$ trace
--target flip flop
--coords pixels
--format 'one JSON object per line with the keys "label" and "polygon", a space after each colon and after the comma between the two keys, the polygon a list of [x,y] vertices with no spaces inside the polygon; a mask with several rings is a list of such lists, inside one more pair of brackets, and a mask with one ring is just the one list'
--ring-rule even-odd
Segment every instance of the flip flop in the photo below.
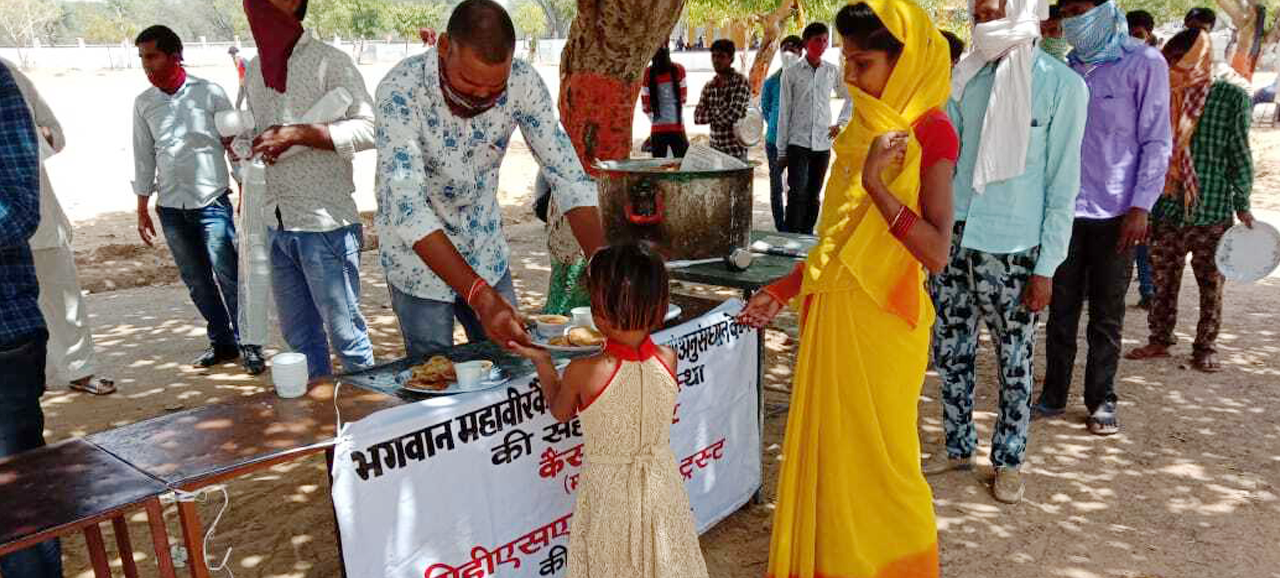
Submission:
{"label": "flip flop", "polygon": [[93,377],[85,381],[78,381],[70,382],[69,386],[71,389],[80,391],[99,396],[112,394],[117,391],[113,380],[97,377]]}
{"label": "flip flop", "polygon": [[1193,356],[1191,365],[1195,370],[1205,373],[1217,373],[1221,371],[1222,367],[1216,360],[1212,353],[1198,354]]}

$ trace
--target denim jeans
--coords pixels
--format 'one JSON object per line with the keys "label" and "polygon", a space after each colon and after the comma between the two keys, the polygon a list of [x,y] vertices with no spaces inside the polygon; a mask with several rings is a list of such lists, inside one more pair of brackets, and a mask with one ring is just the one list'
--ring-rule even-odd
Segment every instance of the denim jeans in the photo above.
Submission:
{"label": "denim jeans", "polygon": [[1149,244],[1144,244],[1136,247],[1135,254],[1135,261],[1137,277],[1139,282],[1139,288],[1140,296],[1148,299],[1154,297],[1155,289],[1150,261],[1150,248]]}
{"label": "denim jeans", "polygon": [[775,229],[780,232],[786,232],[783,177],[783,173],[786,169],[778,164],[778,150],[775,144],[766,142],[766,152],[769,172],[770,186],[770,200]]}
{"label": "denim jeans", "polygon": [[[45,365],[48,334],[42,332],[23,343],[0,346],[0,458],[40,447],[46,444],[43,437],[44,419],[40,399],[45,390]],[[52,539],[0,558],[0,574],[6,578],[62,578],[60,540]]]}
{"label": "denim jeans", "polygon": [[[472,309],[465,303],[465,297],[459,297],[452,302],[423,299],[404,293],[389,282],[393,310],[399,321],[408,357],[412,359],[423,359],[426,355],[442,351],[453,346],[454,324],[455,317],[462,325],[470,342],[481,342],[488,339],[482,324]],[[517,303],[511,273],[508,273],[494,288],[514,307]]]}
{"label": "denim jeans", "polygon": [[208,206],[197,209],[156,208],[166,240],[182,278],[196,307],[207,323],[207,334],[212,344],[219,349],[235,349],[238,345],[237,306],[238,302],[238,259],[233,209],[227,193]]}
{"label": "denim jeans", "polygon": [[268,226],[274,296],[278,309],[283,337],[291,349],[306,356],[311,380],[333,374],[330,358],[331,341],[347,373],[362,370],[375,364],[365,319],[359,309],[360,282],[359,257],[362,241],[362,225],[355,224],[328,232],[305,232],[283,231]]}

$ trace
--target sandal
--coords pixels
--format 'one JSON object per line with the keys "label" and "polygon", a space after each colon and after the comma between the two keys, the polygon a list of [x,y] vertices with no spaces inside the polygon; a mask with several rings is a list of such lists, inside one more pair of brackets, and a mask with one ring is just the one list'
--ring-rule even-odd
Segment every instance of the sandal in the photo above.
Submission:
{"label": "sandal", "polygon": [[1091,434],[1104,437],[1114,435],[1119,432],[1119,427],[1117,418],[1114,409],[1108,408],[1100,408],[1086,419],[1086,425]]}
{"label": "sandal", "polygon": [[1044,418],[1052,418],[1060,416],[1065,413],[1066,409],[1065,408],[1053,408],[1048,406],[1041,402],[1042,403],[1037,403],[1032,406],[1032,419],[1034,420]]}
{"label": "sandal", "polygon": [[94,395],[102,396],[111,394],[117,391],[113,380],[92,376],[81,380],[70,382],[69,387],[74,390],[85,392]]}
{"label": "sandal", "polygon": [[1223,367],[1217,362],[1213,353],[1193,354],[1191,366],[1198,371],[1205,373],[1216,373],[1221,371]]}
{"label": "sandal", "polygon": [[1170,357],[1167,346],[1153,343],[1134,349],[1125,354],[1125,359],[1130,360],[1144,360]]}

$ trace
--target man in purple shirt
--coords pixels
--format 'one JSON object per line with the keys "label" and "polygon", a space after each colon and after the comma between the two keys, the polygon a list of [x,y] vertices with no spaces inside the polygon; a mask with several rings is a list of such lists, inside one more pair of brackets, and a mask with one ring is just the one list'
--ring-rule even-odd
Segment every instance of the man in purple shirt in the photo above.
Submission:
{"label": "man in purple shirt", "polygon": [[1159,51],[1129,37],[1125,16],[1112,0],[1064,0],[1061,6],[1065,36],[1073,48],[1068,63],[1084,77],[1091,95],[1081,157],[1081,190],[1077,200],[1071,243],[1066,261],[1056,271],[1047,330],[1047,371],[1035,413],[1043,417],[1064,413],[1077,350],[1077,331],[1084,300],[1089,300],[1088,345],[1084,396],[1089,415],[1086,425],[1096,436],[1118,433],[1114,380],[1118,365],[1126,295],[1132,274],[1134,247],[1146,240],[1148,213],[1162,192],[1171,151],[1169,70]]}

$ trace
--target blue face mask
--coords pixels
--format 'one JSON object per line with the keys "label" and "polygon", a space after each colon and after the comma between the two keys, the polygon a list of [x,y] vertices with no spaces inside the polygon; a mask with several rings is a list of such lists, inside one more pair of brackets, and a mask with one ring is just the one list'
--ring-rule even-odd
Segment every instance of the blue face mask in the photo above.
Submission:
{"label": "blue face mask", "polygon": [[1123,54],[1124,43],[1128,36],[1127,22],[1124,15],[1115,4],[1115,0],[1111,0],[1079,16],[1063,20],[1064,38],[1074,49],[1070,56],[1073,63],[1098,64],[1118,60]]}

